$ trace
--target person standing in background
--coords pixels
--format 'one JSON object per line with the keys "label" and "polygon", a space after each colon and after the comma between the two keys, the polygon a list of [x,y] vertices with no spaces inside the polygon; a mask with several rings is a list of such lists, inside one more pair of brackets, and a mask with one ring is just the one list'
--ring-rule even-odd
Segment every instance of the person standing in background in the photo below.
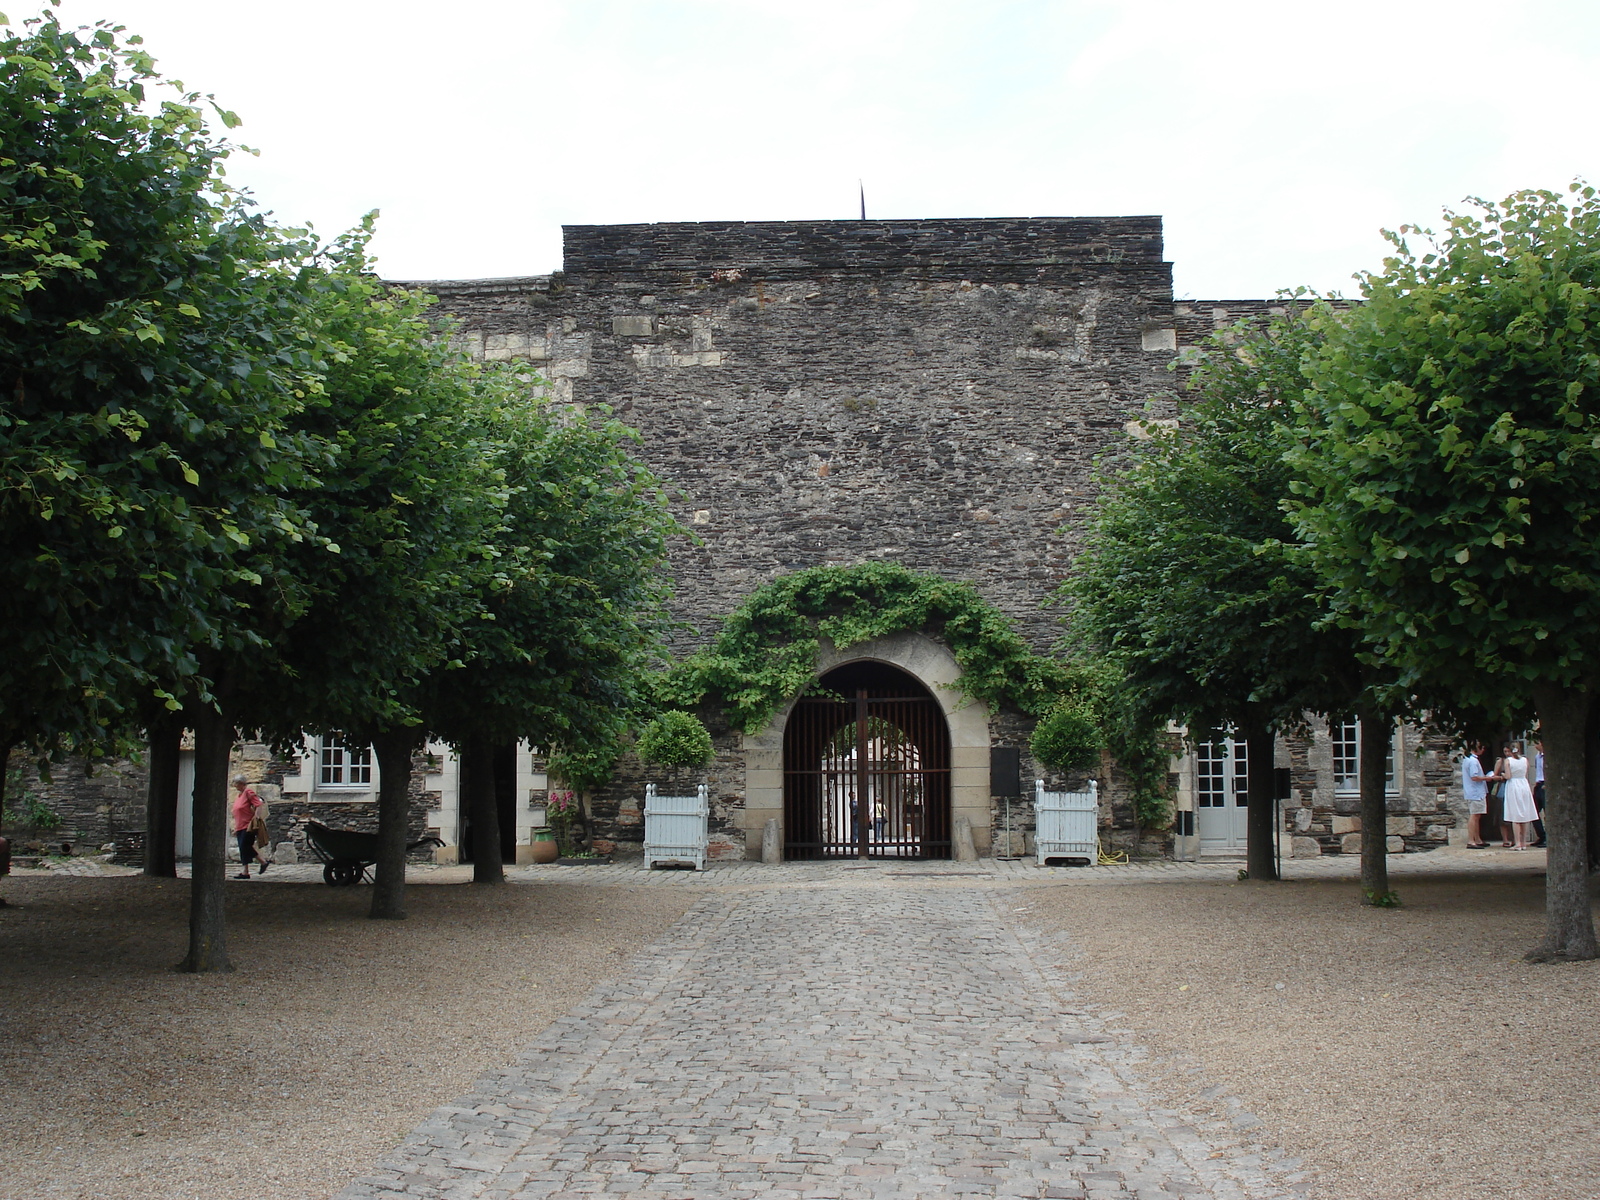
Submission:
{"label": "person standing in background", "polygon": [[1542,817],[1545,806],[1545,770],[1542,740],[1535,740],[1533,795],[1539,818],[1533,822],[1533,829],[1536,839],[1533,844],[1537,848],[1547,847],[1546,831]]}
{"label": "person standing in background", "polygon": [[1481,822],[1486,809],[1488,776],[1484,772],[1480,758],[1483,748],[1482,744],[1474,742],[1468,745],[1466,754],[1461,762],[1461,773],[1463,797],[1468,808],[1467,847],[1476,849],[1488,847],[1481,833]]}
{"label": "person standing in background", "polygon": [[1505,752],[1496,769],[1496,776],[1504,780],[1504,823],[1509,824],[1514,832],[1514,850],[1523,851],[1531,849],[1531,825],[1537,817],[1537,811],[1528,777],[1532,764],[1524,757],[1521,743],[1510,743],[1505,748]]}

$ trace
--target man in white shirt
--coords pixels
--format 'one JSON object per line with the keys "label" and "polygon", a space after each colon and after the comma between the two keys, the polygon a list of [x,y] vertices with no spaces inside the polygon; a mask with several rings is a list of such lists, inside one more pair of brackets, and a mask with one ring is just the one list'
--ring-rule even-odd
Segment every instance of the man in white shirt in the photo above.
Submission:
{"label": "man in white shirt", "polygon": [[1488,777],[1484,772],[1480,758],[1483,748],[1481,743],[1471,743],[1461,763],[1461,774],[1463,795],[1468,807],[1467,847],[1472,848],[1487,848],[1481,834],[1481,819],[1486,810]]}

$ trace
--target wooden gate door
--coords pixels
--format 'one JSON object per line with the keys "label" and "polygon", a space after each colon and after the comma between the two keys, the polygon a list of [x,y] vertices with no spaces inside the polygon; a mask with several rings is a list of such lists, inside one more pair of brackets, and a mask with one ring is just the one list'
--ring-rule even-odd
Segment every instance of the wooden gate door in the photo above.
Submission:
{"label": "wooden gate door", "polygon": [[784,755],[786,857],[793,859],[845,858],[947,858],[951,857],[949,732],[942,712],[931,694],[909,675],[885,664],[857,663],[836,669],[818,682],[821,694],[800,699],[792,711],[785,730]]}

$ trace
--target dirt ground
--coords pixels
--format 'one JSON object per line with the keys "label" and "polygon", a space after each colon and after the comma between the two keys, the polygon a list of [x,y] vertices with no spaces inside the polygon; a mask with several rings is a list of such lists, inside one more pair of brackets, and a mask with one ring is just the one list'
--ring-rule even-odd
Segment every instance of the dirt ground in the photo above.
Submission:
{"label": "dirt ground", "polygon": [[1029,890],[1027,918],[1079,950],[1061,961],[1082,974],[1078,989],[1157,1054],[1149,1073],[1177,1100],[1229,1114],[1229,1097],[1266,1122],[1261,1136],[1302,1157],[1313,1173],[1318,1200],[1591,1200],[1600,1195],[1600,963],[1531,966],[1520,959],[1543,932],[1543,881],[1533,869],[1498,875],[1468,874],[1395,878],[1405,906],[1395,911],[1361,907],[1354,882],[1190,883]]}
{"label": "dirt ground", "polygon": [[572,885],[412,886],[405,922],[373,922],[364,917],[370,889],[331,889],[318,884],[233,884],[228,894],[232,975],[182,976],[171,969],[187,948],[187,882],[134,878],[11,877],[0,889],[15,907],[0,909],[0,1199],[322,1198],[365,1170],[436,1106],[467,1090],[481,1071],[507,1063],[542,1029],[669,926],[696,898],[690,891]]}
{"label": "dirt ground", "polygon": [[[322,1198],[364,1171],[434,1107],[467,1090],[482,1071],[508,1063],[547,1022],[570,1008],[682,915],[700,889],[566,884],[412,886],[406,923],[367,921],[368,890],[295,883],[230,885],[231,975],[195,977],[170,970],[186,948],[186,882],[26,875],[0,885],[16,908],[0,909],[0,1198]],[[1520,960],[1542,932],[1542,881],[1535,867],[1395,877],[1405,908],[1363,909],[1349,880],[1301,880],[1272,885],[1191,880],[1027,888],[1015,893],[1020,916],[1057,940],[1082,997],[1154,1052],[1146,1071],[1177,1105],[1256,1115],[1265,1127],[1242,1131],[1302,1157],[1323,1200],[1594,1200],[1600,1186],[1600,963],[1535,967]]]}

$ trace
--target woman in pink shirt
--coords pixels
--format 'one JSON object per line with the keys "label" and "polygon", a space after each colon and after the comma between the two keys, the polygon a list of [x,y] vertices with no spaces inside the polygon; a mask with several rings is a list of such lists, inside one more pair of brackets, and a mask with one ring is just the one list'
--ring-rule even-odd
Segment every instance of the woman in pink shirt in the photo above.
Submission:
{"label": "woman in pink shirt", "polygon": [[269,864],[260,854],[256,846],[255,833],[252,826],[256,813],[265,804],[249,785],[245,775],[235,775],[232,781],[236,789],[236,794],[232,802],[233,826],[238,846],[242,873],[234,878],[250,879],[249,865],[252,858],[259,863],[259,873],[264,874]]}

